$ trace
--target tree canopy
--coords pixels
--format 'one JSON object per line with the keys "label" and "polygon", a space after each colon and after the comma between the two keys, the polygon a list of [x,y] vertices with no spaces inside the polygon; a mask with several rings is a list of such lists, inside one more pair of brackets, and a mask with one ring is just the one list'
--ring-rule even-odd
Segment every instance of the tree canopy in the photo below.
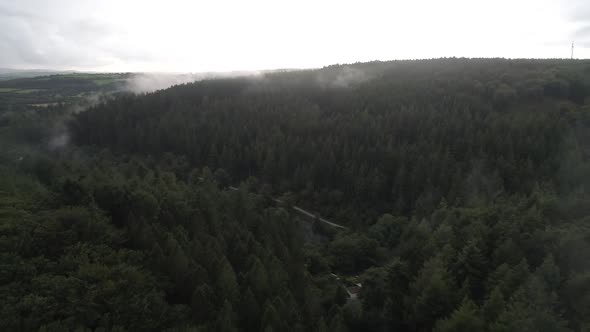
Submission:
{"label": "tree canopy", "polygon": [[[150,94],[111,94],[84,112],[75,113],[64,103],[41,110],[27,107],[0,110],[0,325],[1,331],[66,330],[125,331],[584,331],[590,328],[590,61],[550,60],[454,59],[377,62],[330,66],[322,69],[266,73],[256,77],[213,79],[180,85]],[[320,216],[347,227],[337,228],[321,222]],[[54,145],[55,136],[70,139]],[[303,215],[294,205],[311,211]]]}

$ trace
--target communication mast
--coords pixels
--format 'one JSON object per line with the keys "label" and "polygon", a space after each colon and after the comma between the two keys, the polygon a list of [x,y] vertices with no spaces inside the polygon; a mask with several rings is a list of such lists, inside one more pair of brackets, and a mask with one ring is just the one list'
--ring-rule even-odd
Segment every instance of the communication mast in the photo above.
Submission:
{"label": "communication mast", "polygon": [[571,58],[573,61],[574,55],[574,42],[572,42],[571,49]]}

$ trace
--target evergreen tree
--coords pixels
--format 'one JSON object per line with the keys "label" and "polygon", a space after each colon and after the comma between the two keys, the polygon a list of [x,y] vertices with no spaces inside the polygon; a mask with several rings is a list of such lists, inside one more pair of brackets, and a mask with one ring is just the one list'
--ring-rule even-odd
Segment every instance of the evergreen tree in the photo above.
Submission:
{"label": "evergreen tree", "polygon": [[480,331],[484,330],[484,321],[482,320],[477,307],[473,302],[466,298],[458,309],[453,312],[449,318],[437,321],[434,331],[441,332],[448,331],[459,332]]}

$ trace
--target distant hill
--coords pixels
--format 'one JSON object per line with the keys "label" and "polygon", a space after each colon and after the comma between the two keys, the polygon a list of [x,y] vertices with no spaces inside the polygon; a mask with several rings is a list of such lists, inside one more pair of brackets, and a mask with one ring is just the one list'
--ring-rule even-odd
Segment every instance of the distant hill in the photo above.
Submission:
{"label": "distant hill", "polygon": [[43,107],[60,103],[69,103],[77,101],[101,94],[127,90],[130,74],[94,74],[78,73],[41,75],[41,71],[36,73],[40,76],[32,77],[23,77],[0,80],[0,112],[9,109],[20,109],[30,107]]}
{"label": "distant hill", "polygon": [[75,71],[59,71],[43,69],[20,69],[4,68],[0,68],[0,80],[6,80],[20,78],[31,78],[33,77],[44,76],[62,74],[68,74],[75,73]]}

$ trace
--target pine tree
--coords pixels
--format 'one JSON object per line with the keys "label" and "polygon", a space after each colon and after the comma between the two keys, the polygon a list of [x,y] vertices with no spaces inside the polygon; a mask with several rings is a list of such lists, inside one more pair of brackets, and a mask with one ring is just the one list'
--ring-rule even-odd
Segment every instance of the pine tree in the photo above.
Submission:
{"label": "pine tree", "polygon": [[558,289],[561,283],[561,277],[559,267],[556,265],[555,260],[552,254],[549,254],[535,272],[538,276],[542,278],[545,283],[550,291],[553,291]]}
{"label": "pine tree", "polygon": [[432,329],[436,321],[452,312],[455,304],[454,295],[454,289],[447,269],[438,258],[433,258],[426,262],[415,280],[410,286],[410,293],[406,298],[406,302],[408,309],[408,320],[416,330],[425,331]]}
{"label": "pine tree", "polygon": [[472,301],[465,297],[460,307],[453,312],[449,318],[437,321],[433,331],[440,332],[460,332],[483,331],[485,326],[477,307]]}
{"label": "pine tree", "polygon": [[241,297],[240,304],[240,310],[239,312],[241,321],[241,325],[245,330],[254,331],[259,330],[259,326],[261,313],[260,305],[259,305],[257,300],[250,288],[248,287]]}
{"label": "pine tree", "polygon": [[206,322],[212,320],[215,316],[216,301],[217,299],[213,290],[209,285],[203,284],[196,287],[192,294],[191,298],[191,302],[192,314],[196,321],[201,322]]}
{"label": "pine tree", "polygon": [[273,305],[269,300],[265,304],[263,313],[261,321],[261,325],[264,331],[270,332],[273,331],[281,331],[281,326],[282,326],[280,318],[278,313]]}
{"label": "pine tree", "polygon": [[344,321],[343,315],[341,311],[339,309],[332,317],[330,320],[328,331],[340,332],[347,332],[348,330]]}
{"label": "pine tree", "polygon": [[470,297],[475,300],[479,300],[482,299],[484,292],[484,280],[487,273],[487,261],[480,248],[481,240],[471,239],[459,254],[457,258],[457,276],[461,282],[465,281],[468,277],[469,283]]}
{"label": "pine tree", "polygon": [[219,314],[216,322],[216,326],[215,330],[222,332],[237,332],[238,330],[235,325],[236,321],[235,313],[233,311],[232,306],[229,301],[226,300],[223,305]]}
{"label": "pine tree", "polygon": [[227,260],[224,258],[220,264],[219,272],[216,281],[216,288],[219,292],[221,299],[228,300],[230,304],[234,302],[239,294],[239,290],[235,273],[234,273],[233,269]]}
{"label": "pine tree", "polygon": [[494,288],[489,297],[485,302],[482,309],[484,317],[488,323],[495,321],[504,310],[506,305],[501,291],[498,287]]}

